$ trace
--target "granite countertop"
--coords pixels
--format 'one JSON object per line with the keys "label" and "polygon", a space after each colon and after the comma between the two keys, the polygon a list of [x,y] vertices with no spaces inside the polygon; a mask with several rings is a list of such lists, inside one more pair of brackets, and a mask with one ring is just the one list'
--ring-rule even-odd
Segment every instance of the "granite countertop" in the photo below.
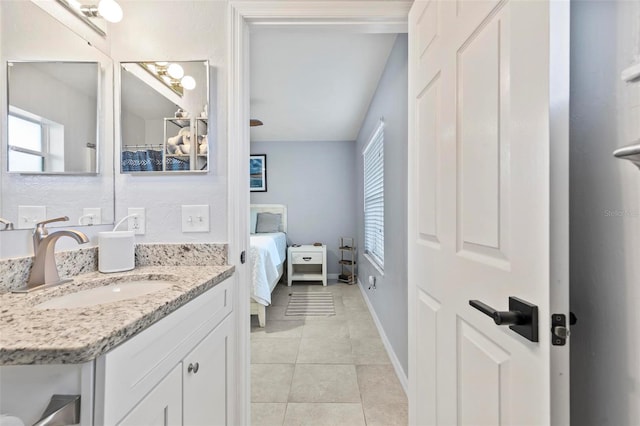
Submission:
{"label": "granite countertop", "polygon": [[[234,273],[234,266],[143,266],[127,272],[108,274],[92,272],[76,276],[72,282],[26,294],[0,293],[0,365],[55,364],[71,364],[88,362],[112,349],[229,277]],[[126,280],[130,276],[143,278],[176,280],[170,287],[132,299],[75,309],[36,309],[35,306],[48,300],[62,295]]]}

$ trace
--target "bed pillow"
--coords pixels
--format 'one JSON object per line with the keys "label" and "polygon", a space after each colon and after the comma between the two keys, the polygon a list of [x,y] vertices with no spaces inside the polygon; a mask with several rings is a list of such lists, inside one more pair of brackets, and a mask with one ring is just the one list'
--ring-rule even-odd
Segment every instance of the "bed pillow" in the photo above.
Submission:
{"label": "bed pillow", "polygon": [[250,232],[251,234],[255,234],[256,233],[257,217],[258,213],[256,210],[252,209],[251,208],[250,221]]}
{"label": "bed pillow", "polygon": [[268,233],[279,232],[281,231],[280,226],[282,218],[282,214],[268,213],[258,213],[257,216],[256,229],[256,233]]}

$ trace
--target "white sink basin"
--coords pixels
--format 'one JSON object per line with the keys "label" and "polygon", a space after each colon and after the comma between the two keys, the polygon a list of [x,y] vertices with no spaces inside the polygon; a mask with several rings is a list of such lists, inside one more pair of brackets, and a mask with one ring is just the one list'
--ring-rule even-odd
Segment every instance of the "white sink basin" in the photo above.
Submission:
{"label": "white sink basin", "polygon": [[144,279],[140,280],[125,281],[80,291],[53,298],[34,307],[37,309],[66,309],[90,307],[108,303],[126,300],[135,298],[165,289],[175,284],[175,281],[167,280],[157,280]]}

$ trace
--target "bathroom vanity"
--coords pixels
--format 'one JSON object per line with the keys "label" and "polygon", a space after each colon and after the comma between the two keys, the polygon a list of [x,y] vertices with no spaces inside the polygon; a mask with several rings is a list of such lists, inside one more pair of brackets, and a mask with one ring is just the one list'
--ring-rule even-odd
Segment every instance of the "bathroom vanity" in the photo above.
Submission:
{"label": "bathroom vanity", "polygon": [[[17,416],[30,425],[36,422],[53,394],[81,395],[80,425],[232,424],[232,396],[234,392],[234,349],[235,323],[231,314],[234,294],[232,283],[233,266],[143,266],[128,272],[108,275],[92,272],[75,277],[74,282],[26,294],[0,294],[0,387],[2,394],[0,410]],[[117,289],[121,282],[123,291],[131,280],[170,282],[164,287],[146,294],[111,302],[104,295],[95,300],[94,290],[105,287]],[[82,295],[69,301],[69,294]],[[57,308],[51,308],[51,302],[59,302]]]}

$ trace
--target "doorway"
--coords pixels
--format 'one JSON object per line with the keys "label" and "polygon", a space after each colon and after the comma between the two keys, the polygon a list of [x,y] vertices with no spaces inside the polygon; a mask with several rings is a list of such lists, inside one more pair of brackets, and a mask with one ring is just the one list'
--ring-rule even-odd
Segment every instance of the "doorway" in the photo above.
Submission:
{"label": "doorway", "polygon": [[[262,327],[258,322],[259,315],[252,317],[251,342],[252,424],[288,424],[310,418],[321,423],[363,424],[367,423],[407,424],[407,401],[400,377],[406,379],[407,313],[405,237],[406,197],[407,95],[407,35],[375,34],[333,30],[253,28],[251,34],[251,117],[265,124],[251,129],[251,158],[267,162],[267,186],[257,185],[251,193],[250,258],[252,305],[270,297]],[[383,116],[384,130],[376,140],[383,149],[387,209],[374,222],[389,228],[380,246],[386,245],[383,276],[363,254],[362,224],[363,151],[374,152],[366,149]],[[289,258],[295,260],[299,250],[312,257],[316,249],[326,254],[321,268],[327,274],[327,286],[323,286],[317,277],[303,277],[312,281],[294,280],[292,287],[277,284],[269,296],[267,281],[269,261],[284,255],[263,256],[265,239],[282,238],[262,226],[263,210],[282,219],[289,245],[303,244],[290,249]],[[344,245],[352,247],[365,284],[368,276],[375,276],[377,286],[348,285],[337,281],[341,268],[339,261]],[[376,196],[376,212],[381,212],[382,197]],[[313,266],[291,263],[296,270]],[[315,242],[324,246],[317,248],[303,246]],[[347,242],[340,242],[340,236],[351,236]]]}
{"label": "doorway", "polygon": [[[250,118],[249,103],[249,75],[248,62],[250,26],[271,26],[312,25],[316,27],[348,29],[363,31],[400,33],[406,31],[407,14],[411,4],[407,2],[376,2],[364,8],[361,4],[346,3],[342,4],[292,3],[264,6],[239,2],[230,4],[230,32],[231,36],[230,51],[229,100],[230,113],[229,122],[229,139],[237,142],[229,145],[229,189],[229,236],[230,242],[229,255],[231,259],[240,258],[240,253],[248,251],[249,196],[247,175],[249,171],[247,159],[250,154],[248,122]],[[240,284],[235,308],[238,321],[237,358],[237,377],[238,389],[237,424],[248,424],[250,395],[249,376],[249,306],[247,302],[250,296],[248,285],[250,281],[247,264],[238,266],[236,274]],[[237,212],[248,212],[238,216]]]}

